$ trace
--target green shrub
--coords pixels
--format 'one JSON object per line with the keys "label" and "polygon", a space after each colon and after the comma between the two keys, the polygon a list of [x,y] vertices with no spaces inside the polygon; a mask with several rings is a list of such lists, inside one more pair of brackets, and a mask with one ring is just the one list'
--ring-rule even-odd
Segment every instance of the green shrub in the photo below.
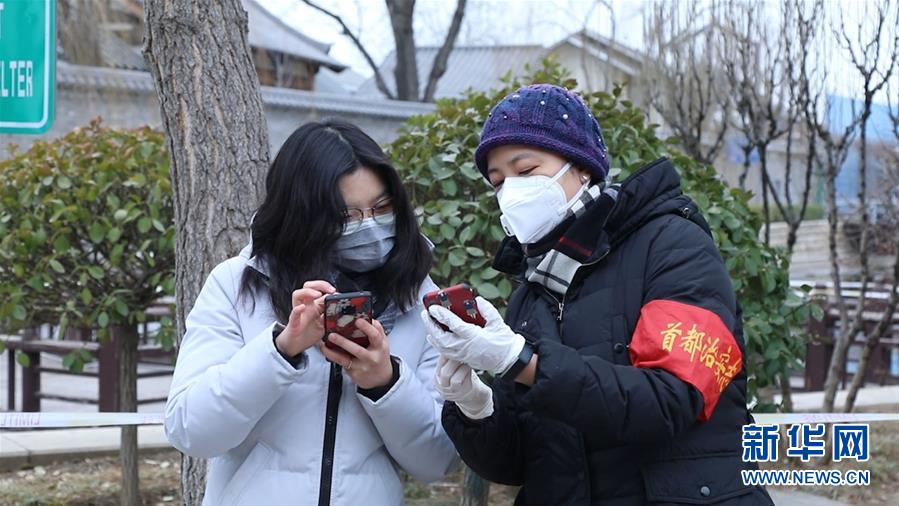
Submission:
{"label": "green shrub", "polygon": [[[713,167],[702,165],[675,149],[676,139],[661,140],[655,134],[656,125],[647,124],[644,113],[630,102],[621,98],[621,89],[615,89],[613,93],[581,91],[581,95],[600,121],[612,158],[613,175],[620,180],[646,163],[664,155],[671,158],[682,176],[684,191],[696,200],[712,227],[715,240],[725,259],[743,308],[744,332],[747,344],[746,362],[750,372],[750,396],[755,399],[758,389],[774,385],[780,375],[786,375],[797,366],[804,350],[804,340],[793,331],[800,328],[813,309],[789,289],[788,260],[780,251],[763,246],[757,239],[761,222],[759,216],[749,209],[747,192],[729,188],[717,177]],[[507,79],[505,88],[487,93],[469,91],[463,99],[440,100],[434,113],[410,119],[399,136],[388,148],[415,202],[424,232],[435,243],[437,263],[432,273],[437,284],[444,285],[465,281],[473,285],[482,295],[503,305],[513,288],[509,279],[488,267],[504,233],[499,224],[499,212],[494,193],[474,166],[473,157],[481,128],[492,105],[525,83],[552,83],[574,89],[578,86],[556,63],[545,61],[543,67],[520,79]],[[772,405],[764,403],[756,409],[771,409]]]}
{"label": "green shrub", "polygon": [[[8,331],[45,323],[58,325],[61,336],[68,327],[97,328],[102,338],[110,325],[132,325],[146,320],[145,309],[160,297],[174,293],[174,236],[172,190],[169,175],[169,161],[163,134],[153,129],[117,130],[102,127],[96,119],[88,127],[79,128],[59,139],[35,142],[26,152],[12,152],[9,158],[0,162],[0,175],[4,182],[0,195],[0,325]],[[165,346],[171,347],[172,323],[167,317],[159,337]],[[85,356],[67,356],[66,364],[79,369]]]}

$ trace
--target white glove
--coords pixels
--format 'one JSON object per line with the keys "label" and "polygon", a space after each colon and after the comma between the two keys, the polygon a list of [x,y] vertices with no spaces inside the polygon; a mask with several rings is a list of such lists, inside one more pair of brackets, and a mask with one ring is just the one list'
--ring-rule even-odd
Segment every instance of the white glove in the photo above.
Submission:
{"label": "white glove", "polygon": [[435,381],[437,389],[445,400],[454,402],[462,413],[468,418],[474,420],[482,419],[492,415],[494,408],[493,402],[492,389],[483,383],[470,367],[457,361],[440,356],[435,371]]}
{"label": "white glove", "polygon": [[[488,301],[478,296],[476,300],[479,311],[486,321],[484,328],[465,322],[449,310],[439,305],[433,305],[422,313],[422,319],[429,333],[428,340],[441,354],[453,360],[467,364],[473,369],[487,371],[496,376],[506,372],[516,361],[525,344],[525,339],[512,331],[495,308]],[[448,327],[450,331],[444,331],[431,317]]]}

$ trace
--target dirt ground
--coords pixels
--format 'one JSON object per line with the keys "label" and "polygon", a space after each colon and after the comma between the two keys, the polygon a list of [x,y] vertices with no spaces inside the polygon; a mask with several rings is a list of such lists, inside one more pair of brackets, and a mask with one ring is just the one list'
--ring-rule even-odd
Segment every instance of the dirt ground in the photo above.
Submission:
{"label": "dirt ground", "polygon": [[[35,505],[110,506],[117,505],[120,474],[117,457],[100,457],[77,461],[63,462],[14,471],[0,472],[0,505]],[[823,458],[804,465],[799,460],[781,461],[766,468],[804,468],[871,469],[872,483],[870,487],[802,487],[802,491],[817,494],[856,505],[889,506],[899,503],[899,422],[871,423],[870,444],[871,460],[865,464],[848,461],[833,463]],[[180,504],[179,483],[180,456],[175,450],[143,454],[140,461],[140,474],[141,490],[145,505],[150,506]],[[456,506],[459,502],[461,473],[457,472],[437,484],[425,485],[410,481],[406,487],[407,506]],[[510,506],[514,500],[515,489],[493,484],[490,496],[490,506]],[[869,412],[882,412],[896,410],[893,406],[888,408],[865,408]]]}
{"label": "dirt ground", "polygon": [[[803,463],[798,459],[781,459],[779,463],[764,465],[768,469],[811,469],[870,470],[872,484],[868,487],[796,487],[801,491],[819,495],[854,505],[889,506],[899,505],[899,422],[878,422],[870,424],[870,460],[862,464],[852,460],[835,463],[825,459],[813,459],[808,463]],[[859,408],[856,412],[887,413],[897,412],[897,405]],[[826,455],[833,455],[829,443]],[[782,433],[782,441],[786,440],[786,435]]]}
{"label": "dirt ground", "polygon": [[[62,462],[14,471],[0,472],[0,505],[5,506],[114,506],[119,504],[118,495],[121,476],[117,457],[97,457],[76,461]],[[180,454],[173,450],[143,454],[139,462],[140,488],[144,504],[148,506],[180,505]],[[438,483],[427,486],[410,480],[406,487],[406,505],[411,506],[456,506],[459,502],[461,474],[457,472]],[[492,486],[490,506],[504,506],[512,504],[515,490],[509,487]]]}
{"label": "dirt ground", "polygon": [[[85,506],[89,505],[106,506],[118,505],[119,483],[121,476],[117,457],[99,457],[75,461],[63,462],[14,471],[0,473],[0,505],[62,505]],[[179,481],[180,455],[175,451],[142,455],[139,463],[140,487],[145,504],[150,505],[180,504]]]}

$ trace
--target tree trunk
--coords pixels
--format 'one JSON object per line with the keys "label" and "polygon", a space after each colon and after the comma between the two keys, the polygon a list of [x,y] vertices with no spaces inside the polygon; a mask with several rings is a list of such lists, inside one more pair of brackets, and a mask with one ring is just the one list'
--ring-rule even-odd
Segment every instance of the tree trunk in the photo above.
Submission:
{"label": "tree trunk", "polygon": [[[871,355],[881,339],[891,331],[893,323],[893,317],[899,304],[899,267],[899,248],[897,248],[892,271],[893,282],[890,286],[891,290],[889,298],[880,320],[875,328],[866,338],[866,343],[855,374],[848,390],[844,409],[845,413],[852,412],[857,398],[858,391],[863,387]],[[897,231],[894,242],[899,245],[899,231]]]}
{"label": "tree trunk", "polygon": [[865,345],[852,380],[848,388],[844,408],[844,412],[849,413],[853,411],[859,390],[864,386],[871,355],[880,341],[884,336],[892,323],[892,319],[896,309],[896,292],[894,287],[890,303],[884,311],[881,322],[877,326],[866,338]]}
{"label": "tree trunk", "polygon": [[395,79],[397,92],[396,96],[398,100],[419,101],[419,82],[416,51],[413,26],[413,15],[415,0],[386,0],[389,13],[395,41],[396,53]]}
{"label": "tree trunk", "polygon": [[[804,177],[804,186],[800,209],[796,217],[796,221],[790,224],[787,242],[787,252],[788,256],[792,261],[792,256],[798,237],[798,231],[806,215],[812,186],[812,177],[816,160],[816,137],[813,133],[808,139],[806,161]],[[811,132],[812,128],[809,121],[805,121],[808,126],[807,130]]]}
{"label": "tree trunk", "polygon": [[[467,0],[457,0],[457,5],[449,28],[443,44],[436,55],[431,69],[425,89],[423,100],[425,102],[433,102],[435,95],[438,81],[445,73],[449,56],[452,51],[459,33],[464,15]],[[587,89],[591,89],[588,85]]]}
{"label": "tree trunk", "polygon": [[[123,412],[137,412],[137,361],[138,333],[134,327],[122,326],[115,326],[110,329],[115,346],[119,348],[119,375],[120,379],[119,388],[119,410]],[[130,425],[121,427],[120,463],[122,470],[122,477],[120,503],[124,506],[136,506],[141,504],[139,488],[137,426]]]}
{"label": "tree trunk", "polygon": [[836,201],[836,185],[835,181],[839,166],[831,152],[829,156],[826,182],[827,190],[828,222],[828,237],[829,255],[831,266],[831,277],[833,284],[834,297],[840,313],[841,332],[834,338],[834,347],[827,373],[824,386],[823,410],[827,412],[833,411],[836,393],[845,373],[845,358],[849,345],[854,338],[856,330],[851,328],[847,328],[850,324],[845,300],[842,293],[842,288],[837,240],[838,232],[838,213]]}
{"label": "tree trunk", "polygon": [[751,162],[750,160],[752,148],[752,144],[748,144],[742,148],[744,156],[742,170],[739,177],[738,182],[739,188],[742,190],[746,190],[746,181],[750,168]]}
{"label": "tree trunk", "polygon": [[770,246],[770,230],[771,220],[769,200],[769,188],[770,184],[766,158],[767,154],[767,145],[763,144],[758,147],[760,160],[760,169],[762,189],[763,207],[764,235],[764,242],[765,246]]}
{"label": "tree trunk", "polygon": [[465,465],[464,469],[463,486],[463,495],[460,502],[460,506],[487,506],[489,493],[489,483]]}
{"label": "tree trunk", "polygon": [[[239,0],[197,0],[189,2],[174,0],[147,0],[144,55],[154,79],[161,106],[161,115],[170,150],[176,226],[176,319],[179,338],[185,331],[185,320],[208,274],[216,264],[235,254],[247,243],[250,220],[264,192],[263,178],[269,162],[267,128],[258,82],[247,41],[247,15]],[[205,487],[205,461],[184,456],[182,460],[182,498],[185,505],[200,505]]]}
{"label": "tree trunk", "polygon": [[786,372],[780,372],[778,375],[782,398],[782,402],[781,402],[783,411],[788,413],[793,412],[794,406],[792,396],[792,389],[790,383],[790,375]]}

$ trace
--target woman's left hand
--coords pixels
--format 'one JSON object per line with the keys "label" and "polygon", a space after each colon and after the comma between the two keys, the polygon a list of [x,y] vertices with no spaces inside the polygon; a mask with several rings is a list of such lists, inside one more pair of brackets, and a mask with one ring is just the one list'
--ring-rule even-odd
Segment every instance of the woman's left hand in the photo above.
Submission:
{"label": "woman's left hand", "polygon": [[381,324],[376,320],[371,323],[362,319],[357,319],[355,323],[357,328],[363,332],[369,339],[369,348],[364,348],[347,338],[335,333],[329,334],[328,339],[332,344],[338,346],[341,350],[330,349],[322,343],[320,350],[329,361],[341,365],[356,385],[364,389],[370,389],[384,386],[391,381],[393,374],[393,367],[391,361],[387,337]]}

